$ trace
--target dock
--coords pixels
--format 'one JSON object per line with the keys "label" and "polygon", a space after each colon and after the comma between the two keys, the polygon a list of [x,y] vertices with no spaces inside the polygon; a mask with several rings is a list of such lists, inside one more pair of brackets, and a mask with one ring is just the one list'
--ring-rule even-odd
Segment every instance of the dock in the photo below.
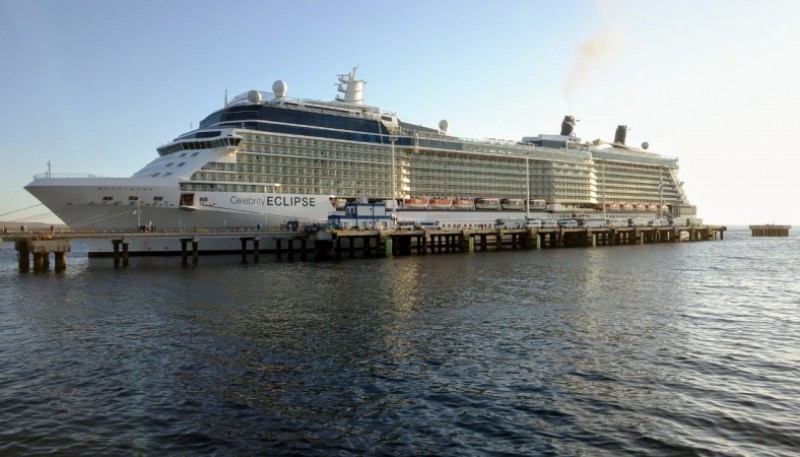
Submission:
{"label": "dock", "polygon": [[792,225],[782,225],[766,224],[764,225],[750,225],[749,228],[751,231],[751,236],[756,237],[785,237],[789,236],[789,231]]}
{"label": "dock", "polygon": [[[190,255],[194,264],[198,263],[202,242],[221,238],[237,240],[241,247],[241,257],[244,262],[250,254],[256,262],[261,252],[267,251],[261,247],[262,240],[269,240],[277,246],[277,250],[273,249],[280,256],[285,249],[290,255],[294,255],[296,242],[303,258],[307,256],[307,248],[310,235],[304,232],[271,230],[253,230],[249,231],[223,229],[210,231],[206,230],[165,230],[154,232],[130,231],[72,231],[68,230],[50,231],[46,230],[4,233],[0,239],[0,251],[4,242],[13,242],[18,255],[19,270],[26,273],[32,268],[34,272],[44,272],[50,270],[50,254],[55,258],[55,272],[66,270],[66,254],[72,251],[71,244],[77,240],[107,240],[112,248],[111,252],[100,257],[112,257],[114,266],[128,266],[130,257],[140,255],[181,255],[182,264],[187,264]],[[153,253],[130,252],[130,246],[134,241],[148,238],[171,239],[180,243],[181,252]],[[228,254],[232,252],[205,251],[206,254],[215,253]]]}
{"label": "dock", "polygon": [[525,249],[545,249],[571,247],[590,247],[695,241],[722,240],[727,227],[721,226],[693,226],[679,227],[673,226],[649,227],[540,228],[519,228],[515,229],[497,228],[471,229],[451,229],[393,230],[386,231],[372,230],[337,230],[330,233],[330,248],[326,251],[338,259],[345,256],[349,258],[364,257],[436,254],[456,252],[478,252]]}
{"label": "dock", "polygon": [[50,256],[54,257],[54,271],[63,272],[67,267],[67,255],[71,250],[72,241],[86,239],[107,240],[113,249],[107,255],[113,258],[114,267],[128,267],[130,256],[143,254],[129,251],[131,243],[141,238],[168,238],[180,243],[180,252],[154,253],[158,255],[181,255],[181,265],[198,263],[200,254],[217,254],[222,252],[201,250],[205,241],[221,238],[238,241],[242,263],[251,260],[258,263],[260,253],[274,253],[279,259],[286,255],[291,259],[299,254],[304,261],[312,255],[317,259],[361,258],[509,250],[521,250],[649,244],[723,240],[726,226],[693,225],[688,226],[585,227],[448,229],[438,228],[407,230],[392,229],[374,230],[289,231],[274,229],[245,231],[237,230],[196,231],[170,230],[155,232],[122,231],[98,232],[48,231],[8,233],[0,237],[0,250],[3,242],[13,242],[17,252],[20,272],[45,272],[50,270]]}

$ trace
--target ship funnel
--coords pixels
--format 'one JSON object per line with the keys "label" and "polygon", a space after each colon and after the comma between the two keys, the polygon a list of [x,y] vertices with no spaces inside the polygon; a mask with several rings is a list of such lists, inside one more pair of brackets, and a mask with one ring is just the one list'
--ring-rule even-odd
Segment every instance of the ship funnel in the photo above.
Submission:
{"label": "ship funnel", "polygon": [[614,142],[623,145],[625,144],[628,127],[624,125],[619,125],[617,128],[615,135]]}
{"label": "ship funnel", "polygon": [[575,117],[567,114],[562,122],[561,127],[561,135],[566,136],[572,136],[576,122]]}

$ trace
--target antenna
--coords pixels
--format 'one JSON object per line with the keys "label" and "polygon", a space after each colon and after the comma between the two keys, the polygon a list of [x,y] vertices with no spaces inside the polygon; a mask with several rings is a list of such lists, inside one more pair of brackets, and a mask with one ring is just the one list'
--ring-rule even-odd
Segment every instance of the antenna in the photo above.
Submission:
{"label": "antenna", "polygon": [[225,90],[224,103],[224,107],[227,107],[228,105],[228,92],[226,88]]}
{"label": "antenna", "polygon": [[47,176],[48,178],[52,177],[51,170],[51,162],[52,161],[48,160],[47,165]]}

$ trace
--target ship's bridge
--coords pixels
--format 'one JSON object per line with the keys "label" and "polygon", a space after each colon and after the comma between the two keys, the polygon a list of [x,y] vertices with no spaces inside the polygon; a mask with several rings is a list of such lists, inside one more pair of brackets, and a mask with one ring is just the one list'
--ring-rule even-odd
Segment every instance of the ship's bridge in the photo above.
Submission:
{"label": "ship's bridge", "polygon": [[[337,90],[342,94],[333,101],[304,100],[287,97],[288,86],[284,81],[278,80],[272,85],[272,92],[257,90],[251,90],[236,96],[221,109],[213,113],[201,121],[200,128],[204,130],[222,125],[235,126],[230,124],[240,122],[238,126],[248,128],[243,123],[248,121],[269,122],[359,131],[364,131],[358,127],[354,128],[348,120],[362,121],[366,120],[379,122],[388,131],[398,131],[399,121],[395,113],[383,111],[377,107],[363,104],[363,89],[366,82],[355,78],[356,67],[348,75],[338,75]],[[376,132],[375,126],[368,126],[370,133]],[[272,130],[260,128],[259,130]]]}

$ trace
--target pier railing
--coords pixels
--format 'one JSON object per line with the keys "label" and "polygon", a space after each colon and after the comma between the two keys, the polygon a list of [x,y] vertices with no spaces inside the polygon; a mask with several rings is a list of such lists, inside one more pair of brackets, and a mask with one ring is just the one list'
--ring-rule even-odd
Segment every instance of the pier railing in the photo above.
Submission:
{"label": "pier railing", "polygon": [[105,176],[89,174],[71,173],[53,173],[45,172],[47,173],[34,174],[34,180],[47,179],[64,179],[87,178],[105,178]]}

